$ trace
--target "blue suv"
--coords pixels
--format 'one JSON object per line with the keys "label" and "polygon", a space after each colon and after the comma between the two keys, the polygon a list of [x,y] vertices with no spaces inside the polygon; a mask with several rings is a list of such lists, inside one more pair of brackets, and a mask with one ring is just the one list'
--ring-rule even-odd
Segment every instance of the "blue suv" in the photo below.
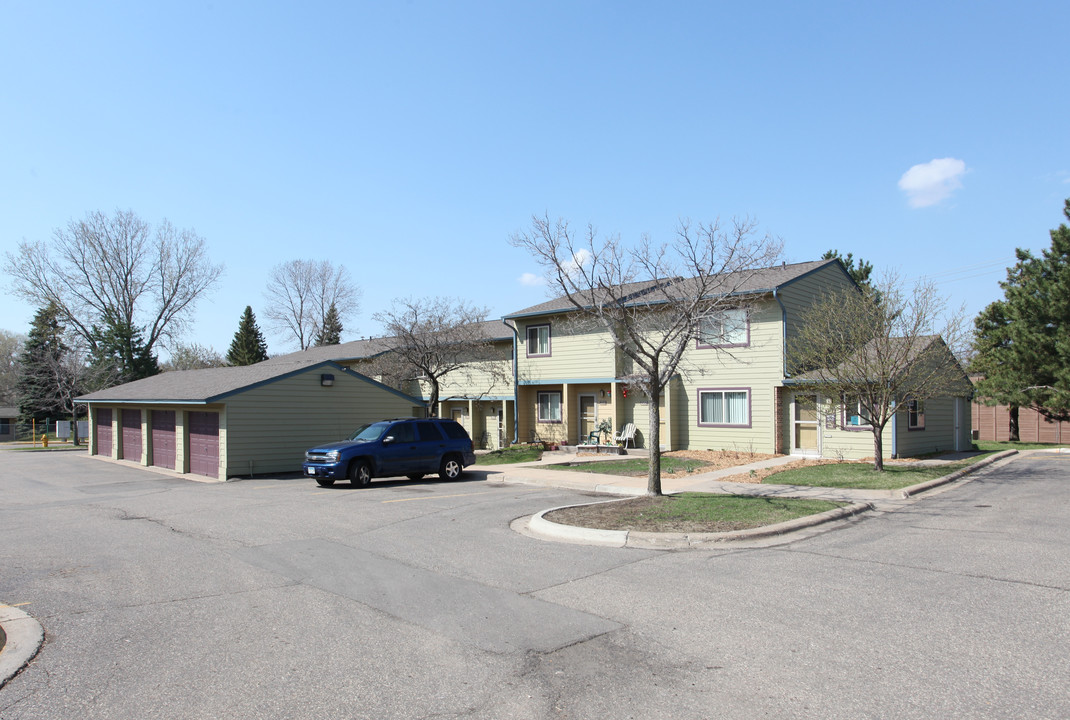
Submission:
{"label": "blue suv", "polygon": [[348,440],[321,445],[306,451],[303,474],[315,479],[320,486],[332,486],[336,480],[348,479],[353,486],[366,486],[374,477],[405,476],[415,480],[436,471],[443,480],[454,480],[461,476],[464,468],[475,463],[472,441],[463,427],[454,420],[435,418],[404,418],[376,422],[360,427]]}

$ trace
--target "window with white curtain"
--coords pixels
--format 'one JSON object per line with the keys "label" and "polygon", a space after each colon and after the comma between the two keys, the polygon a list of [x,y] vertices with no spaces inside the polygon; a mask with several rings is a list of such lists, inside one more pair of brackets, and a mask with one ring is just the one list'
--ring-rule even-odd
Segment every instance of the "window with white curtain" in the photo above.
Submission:
{"label": "window with white curtain", "polygon": [[561,392],[538,392],[538,422],[561,422]]}
{"label": "window with white curtain", "polygon": [[746,426],[750,424],[749,409],[749,391],[745,389],[735,389],[731,390],[699,390],[699,425],[729,425]]}
{"label": "window with white curtain", "polygon": [[748,344],[748,336],[747,313],[743,308],[721,309],[702,318],[699,322],[698,343],[699,347],[734,346]]}

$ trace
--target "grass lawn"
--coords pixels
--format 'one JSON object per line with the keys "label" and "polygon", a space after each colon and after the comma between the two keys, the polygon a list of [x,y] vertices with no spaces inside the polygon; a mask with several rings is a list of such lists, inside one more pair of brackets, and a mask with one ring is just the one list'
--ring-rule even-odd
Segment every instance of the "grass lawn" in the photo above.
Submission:
{"label": "grass lawn", "polygon": [[761,481],[767,484],[777,484],[860,489],[899,489],[946,475],[966,467],[991,454],[987,453],[965,460],[934,466],[910,466],[886,461],[883,472],[875,472],[871,463],[833,463],[790,469],[770,475]]}
{"label": "grass lawn", "polygon": [[[625,476],[648,476],[649,460],[645,458],[633,458],[631,459],[596,461],[548,465],[547,469],[566,471],[594,473]],[[689,473],[699,471],[709,465],[705,461],[685,458],[671,457],[663,455],[661,461],[661,470],[663,474]]]}
{"label": "grass lawn", "polygon": [[505,464],[536,461],[540,460],[543,452],[541,446],[533,445],[515,445],[476,456],[476,465],[484,465]]}
{"label": "grass lawn", "polygon": [[727,495],[699,493],[682,493],[676,495],[651,497],[645,496],[626,500],[562,509],[549,513],[544,517],[553,522],[590,528],[655,532],[721,532],[751,529],[823,512],[842,506],[843,503],[819,500]]}

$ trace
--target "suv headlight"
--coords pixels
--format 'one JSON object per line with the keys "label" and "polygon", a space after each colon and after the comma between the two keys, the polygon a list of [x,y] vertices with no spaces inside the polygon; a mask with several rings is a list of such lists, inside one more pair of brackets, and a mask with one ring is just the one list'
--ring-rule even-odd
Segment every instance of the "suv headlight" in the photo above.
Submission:
{"label": "suv headlight", "polygon": [[340,451],[331,451],[325,454],[325,459],[328,461],[333,463],[338,461],[340,458]]}

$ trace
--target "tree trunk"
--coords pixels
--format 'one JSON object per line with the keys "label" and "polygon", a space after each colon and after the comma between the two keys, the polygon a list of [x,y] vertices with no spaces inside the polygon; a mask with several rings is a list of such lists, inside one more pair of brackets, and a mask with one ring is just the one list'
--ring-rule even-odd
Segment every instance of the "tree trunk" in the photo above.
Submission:
{"label": "tree trunk", "polygon": [[649,447],[648,482],[647,494],[654,496],[662,495],[661,473],[660,426],[660,398],[662,389],[654,382],[650,386],[649,399],[650,403],[648,415],[649,423],[648,443]]}
{"label": "tree trunk", "polygon": [[1019,405],[1011,405],[1009,408],[1009,441],[1016,442],[1020,441],[1019,416]]}
{"label": "tree trunk", "polygon": [[874,470],[880,472],[884,472],[883,455],[883,426],[878,427],[875,424],[872,431],[874,436]]}

